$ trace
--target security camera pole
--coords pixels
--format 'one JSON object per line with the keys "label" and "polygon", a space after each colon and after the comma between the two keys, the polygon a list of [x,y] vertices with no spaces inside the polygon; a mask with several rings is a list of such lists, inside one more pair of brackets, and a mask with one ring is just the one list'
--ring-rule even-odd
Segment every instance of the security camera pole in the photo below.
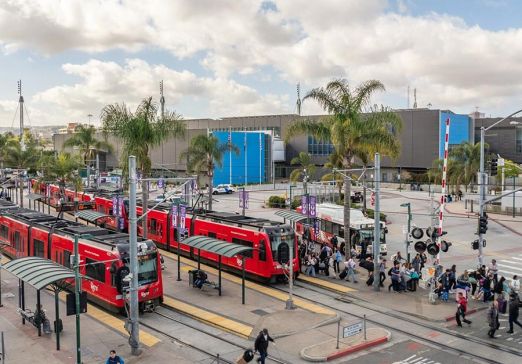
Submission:
{"label": "security camera pole", "polygon": [[[486,180],[486,174],[484,173],[485,155],[484,157],[485,139],[485,132],[490,129],[513,116],[521,112],[522,112],[522,109],[521,109],[498,121],[486,128],[483,125],[481,128],[480,151],[480,170],[478,176],[479,185],[480,185],[479,202],[480,210],[479,217],[484,217],[484,209],[486,192],[486,188],[485,184]],[[483,234],[479,233],[479,254],[478,259],[481,266],[483,265],[483,238],[484,240]]]}

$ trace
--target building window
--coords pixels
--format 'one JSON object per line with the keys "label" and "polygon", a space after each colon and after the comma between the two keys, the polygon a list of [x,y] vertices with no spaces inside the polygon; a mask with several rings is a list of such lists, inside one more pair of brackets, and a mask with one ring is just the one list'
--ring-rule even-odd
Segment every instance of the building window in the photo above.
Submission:
{"label": "building window", "polygon": [[329,155],[333,152],[334,148],[334,146],[328,141],[320,141],[316,140],[313,136],[308,136],[308,153],[312,155],[319,155],[324,156]]}
{"label": "building window", "polygon": [[516,150],[518,154],[522,154],[522,128],[517,128],[516,141]]}

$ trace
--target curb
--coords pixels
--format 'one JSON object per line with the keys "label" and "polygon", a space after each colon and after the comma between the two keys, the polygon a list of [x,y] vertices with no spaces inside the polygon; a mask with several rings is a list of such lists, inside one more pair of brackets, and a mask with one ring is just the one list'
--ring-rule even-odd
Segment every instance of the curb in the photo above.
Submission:
{"label": "curb", "polygon": [[375,339],[371,341],[364,342],[349,348],[342,350],[330,355],[330,356],[326,357],[326,361],[330,361],[339,358],[343,356],[349,355],[358,351],[360,351],[389,341],[391,334],[387,335],[387,336]]}
{"label": "curb", "polygon": [[[488,308],[489,307],[478,307],[471,309],[467,311],[466,312],[466,316],[477,313],[477,312],[482,311]],[[456,320],[454,314],[453,316],[449,316],[445,318],[446,323],[447,322]]]}

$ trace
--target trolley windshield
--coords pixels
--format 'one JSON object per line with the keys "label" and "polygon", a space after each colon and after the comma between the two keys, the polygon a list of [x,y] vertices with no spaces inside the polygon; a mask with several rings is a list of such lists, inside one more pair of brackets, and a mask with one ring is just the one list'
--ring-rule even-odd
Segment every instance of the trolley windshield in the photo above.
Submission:
{"label": "trolley windshield", "polygon": [[158,280],[157,256],[156,252],[144,255],[138,255],[138,279],[139,285],[149,284]]}

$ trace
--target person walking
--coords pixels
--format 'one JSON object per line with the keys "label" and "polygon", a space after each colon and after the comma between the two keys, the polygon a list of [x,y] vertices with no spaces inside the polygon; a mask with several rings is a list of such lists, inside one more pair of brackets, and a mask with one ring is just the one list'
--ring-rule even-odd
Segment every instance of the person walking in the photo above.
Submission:
{"label": "person walking", "polygon": [[255,351],[259,352],[260,357],[256,361],[261,364],[265,364],[265,360],[268,355],[268,349],[269,343],[270,341],[274,343],[275,346],[275,341],[272,339],[268,333],[268,330],[265,328],[260,332],[255,341]]}
{"label": "person walking", "polygon": [[391,283],[388,288],[388,292],[393,287],[394,292],[401,292],[400,281],[401,278],[400,273],[400,266],[398,262],[395,262],[393,267],[390,269],[389,274],[391,277]]}
{"label": "person walking", "polygon": [[449,290],[454,290],[456,287],[457,280],[456,265],[452,265],[452,266],[449,272],[449,278],[448,276],[449,282]]}
{"label": "person walking", "polygon": [[518,294],[520,290],[520,282],[517,275],[514,275],[509,285],[511,292],[516,292],[514,293]]}
{"label": "person walking", "polygon": [[345,264],[347,271],[347,275],[346,280],[349,281],[350,281],[350,277],[352,277],[354,283],[358,283],[357,279],[356,270],[356,262],[353,255],[350,258]]}
{"label": "person walking", "polygon": [[498,278],[498,268],[497,263],[495,259],[492,259],[492,260],[488,268],[488,272],[492,273],[493,275],[493,280],[495,285],[497,284]]}
{"label": "person walking", "polygon": [[106,360],[106,364],[124,364],[124,361],[120,356],[116,355],[116,351],[115,350],[111,350],[108,359]]}
{"label": "person walking", "polygon": [[495,299],[491,304],[490,307],[487,312],[487,319],[489,326],[488,336],[491,338],[495,338],[494,333],[495,335],[495,332],[499,327],[500,326],[498,318],[498,303]]}
{"label": "person walking", "polygon": [[467,300],[463,293],[459,291],[458,295],[457,304],[457,311],[455,315],[456,321],[458,326],[462,328],[461,318],[460,320],[461,316],[463,321],[469,325],[472,323],[471,321],[466,319],[465,314],[466,316],[467,306]]}
{"label": "person walking", "polygon": [[334,263],[334,272],[338,274],[340,273],[340,264],[342,261],[342,255],[340,251],[336,248],[334,248],[334,252],[335,252],[333,259],[334,259],[333,265]]}
{"label": "person walking", "polygon": [[515,323],[522,328],[522,324],[518,321],[519,312],[520,300],[518,295],[514,292],[512,292],[510,296],[509,307],[509,331],[507,331],[507,333],[512,334],[514,333],[513,328],[513,323]]}
{"label": "person walking", "polygon": [[384,282],[386,278],[386,260],[384,257],[379,264],[379,275],[380,279],[379,282],[380,287],[384,287]]}

